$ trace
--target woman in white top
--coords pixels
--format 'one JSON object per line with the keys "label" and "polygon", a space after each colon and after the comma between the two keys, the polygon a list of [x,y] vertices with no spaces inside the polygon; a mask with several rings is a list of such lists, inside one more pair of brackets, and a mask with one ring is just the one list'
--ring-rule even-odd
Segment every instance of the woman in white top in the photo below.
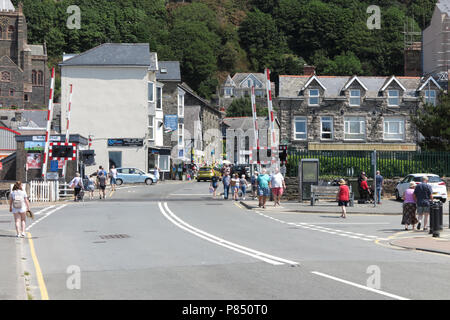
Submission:
{"label": "woman in white top", "polygon": [[10,212],[14,213],[15,222],[17,237],[25,237],[26,221],[26,213],[29,209],[29,203],[28,198],[26,192],[22,188],[22,183],[19,181],[14,184],[12,192],[9,199],[10,207]]}

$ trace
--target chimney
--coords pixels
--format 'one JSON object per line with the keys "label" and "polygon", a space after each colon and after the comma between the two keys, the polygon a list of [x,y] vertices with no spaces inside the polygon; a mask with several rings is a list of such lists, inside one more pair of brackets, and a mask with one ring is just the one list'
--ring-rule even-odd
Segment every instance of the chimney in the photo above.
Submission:
{"label": "chimney", "polygon": [[305,64],[304,66],[303,73],[305,75],[306,75],[310,76],[315,75],[315,66],[310,66]]}

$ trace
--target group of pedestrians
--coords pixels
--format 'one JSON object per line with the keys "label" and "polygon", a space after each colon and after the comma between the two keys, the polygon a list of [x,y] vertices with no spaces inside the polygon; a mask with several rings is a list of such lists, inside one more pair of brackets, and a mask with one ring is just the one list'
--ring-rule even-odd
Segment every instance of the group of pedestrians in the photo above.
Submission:
{"label": "group of pedestrians", "polygon": [[[240,199],[245,201],[248,188],[251,186],[251,193],[254,200],[257,196],[258,198],[260,208],[266,208],[266,203],[271,194],[273,195],[274,206],[280,205],[281,198],[286,187],[285,180],[278,167],[272,175],[268,175],[266,169],[262,170],[261,175],[257,171],[252,175],[250,186],[247,180],[245,174],[242,174],[240,178],[238,174],[230,174],[230,168],[228,167],[223,170],[223,176],[222,180],[224,191],[224,199],[228,200],[231,191],[231,199],[237,201]],[[218,186],[219,176],[214,176],[209,187],[215,199]]]}
{"label": "group of pedestrians", "polygon": [[98,170],[85,179],[86,185],[86,189],[85,184],[79,173],[76,173],[74,177],[69,184],[70,188],[74,188],[74,201],[76,202],[83,199],[85,189],[89,192],[89,199],[93,201],[96,187],[99,191],[99,199],[106,199],[106,191],[107,181],[109,177],[111,187],[111,191],[115,191],[117,183],[116,181],[117,177],[117,170],[113,164],[107,174],[106,170],[100,165]]}
{"label": "group of pedestrians", "polygon": [[[405,226],[405,230],[408,230],[410,224],[415,231],[415,226],[417,223],[417,230],[420,230],[423,222],[423,228],[424,231],[428,230],[428,223],[431,203],[433,199],[433,194],[432,187],[428,183],[428,177],[424,176],[421,183],[417,185],[414,181],[410,182],[409,188],[404,192],[402,199],[404,200],[403,205],[403,215],[401,224]],[[423,217],[425,220],[423,221]]]}

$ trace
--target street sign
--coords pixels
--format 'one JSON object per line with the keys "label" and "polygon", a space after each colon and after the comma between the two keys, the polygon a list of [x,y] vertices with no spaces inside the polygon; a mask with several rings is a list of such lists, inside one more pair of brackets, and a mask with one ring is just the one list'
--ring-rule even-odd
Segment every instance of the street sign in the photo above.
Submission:
{"label": "street sign", "polygon": [[58,171],[58,167],[59,161],[57,160],[51,160],[50,165],[50,171],[52,172],[56,172]]}
{"label": "street sign", "polygon": [[178,130],[178,116],[176,115],[164,115],[164,125],[165,129],[170,131],[174,131]]}
{"label": "street sign", "polygon": [[143,139],[135,138],[121,138],[117,139],[108,139],[108,146],[111,147],[118,146],[131,147],[135,146],[136,147],[142,147],[143,145]]}
{"label": "street sign", "polygon": [[58,172],[48,172],[46,175],[47,180],[57,180],[59,179],[59,175]]}

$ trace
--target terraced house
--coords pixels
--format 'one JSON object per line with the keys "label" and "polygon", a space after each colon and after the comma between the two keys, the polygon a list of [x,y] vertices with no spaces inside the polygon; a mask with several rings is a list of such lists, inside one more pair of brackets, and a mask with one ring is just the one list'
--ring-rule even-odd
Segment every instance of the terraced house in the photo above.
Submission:
{"label": "terraced house", "polygon": [[431,76],[425,79],[418,77],[369,77],[347,76],[318,76],[313,74],[301,76],[280,76],[279,104],[280,142],[298,150],[396,150],[413,151],[417,149],[417,143],[421,136],[411,121],[411,117],[425,102],[436,104],[439,94],[442,88]]}

